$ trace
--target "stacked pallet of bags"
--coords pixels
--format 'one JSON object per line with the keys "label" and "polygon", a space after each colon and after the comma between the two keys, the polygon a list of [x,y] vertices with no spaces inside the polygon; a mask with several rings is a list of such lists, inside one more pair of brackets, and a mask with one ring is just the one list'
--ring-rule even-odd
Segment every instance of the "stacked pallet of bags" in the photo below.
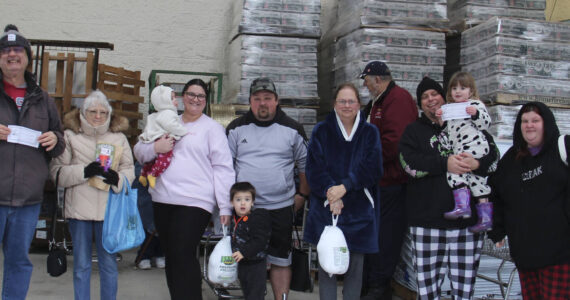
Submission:
{"label": "stacked pallet of bags", "polygon": [[307,136],[315,123],[319,100],[317,90],[317,45],[321,34],[320,27],[320,0],[235,0],[233,4],[233,20],[230,32],[230,40],[226,49],[226,74],[223,85],[225,103],[249,105],[249,88],[253,79],[260,77],[269,77],[274,81],[280,101],[282,107],[289,107],[286,113],[306,126]]}

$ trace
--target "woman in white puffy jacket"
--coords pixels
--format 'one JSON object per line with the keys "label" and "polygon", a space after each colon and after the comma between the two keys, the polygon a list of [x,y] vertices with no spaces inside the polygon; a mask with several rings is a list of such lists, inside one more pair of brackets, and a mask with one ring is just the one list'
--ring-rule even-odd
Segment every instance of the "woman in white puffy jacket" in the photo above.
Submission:
{"label": "woman in white puffy jacket", "polygon": [[[50,171],[53,178],[59,177],[59,185],[66,188],[65,209],[65,216],[69,221],[69,226],[72,238],[74,262],[73,267],[75,300],[81,300],[90,299],[90,286],[92,243],[94,239],[97,251],[100,279],[100,289],[101,299],[116,299],[118,280],[118,273],[116,259],[116,255],[108,253],[102,246],[102,229],[108,195],[108,185],[117,193],[121,191],[125,178],[131,182],[134,178],[134,169],[132,153],[126,136],[121,132],[127,130],[129,126],[128,120],[124,117],[112,115],[112,109],[105,95],[100,91],[93,91],[84,101],[82,107],[66,114],[63,121],[65,129],[64,135],[66,146],[64,153],[51,162]],[[96,148],[99,143],[114,145],[118,162],[115,167],[105,168],[96,159]],[[88,182],[93,177],[100,177],[105,184],[97,188]]]}

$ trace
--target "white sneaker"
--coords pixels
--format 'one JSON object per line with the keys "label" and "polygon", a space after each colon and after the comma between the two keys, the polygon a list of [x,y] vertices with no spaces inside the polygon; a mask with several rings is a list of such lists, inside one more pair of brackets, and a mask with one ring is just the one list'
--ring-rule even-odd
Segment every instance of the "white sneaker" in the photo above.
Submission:
{"label": "white sneaker", "polygon": [[146,270],[151,269],[151,263],[150,259],[142,259],[137,266],[138,268],[142,270]]}
{"label": "white sneaker", "polygon": [[156,267],[161,269],[165,268],[165,257],[158,257],[155,259],[155,263]]}

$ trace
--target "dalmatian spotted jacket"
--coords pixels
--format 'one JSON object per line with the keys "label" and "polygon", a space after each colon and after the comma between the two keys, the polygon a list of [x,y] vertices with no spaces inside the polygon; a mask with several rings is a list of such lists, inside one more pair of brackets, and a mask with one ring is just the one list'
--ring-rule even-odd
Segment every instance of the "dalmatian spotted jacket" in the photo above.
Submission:
{"label": "dalmatian spotted jacket", "polygon": [[[489,153],[490,149],[489,144],[482,131],[488,129],[491,123],[491,119],[489,114],[486,109],[484,104],[478,100],[470,99],[469,103],[477,109],[477,113],[470,118],[464,119],[448,120],[446,129],[450,145],[454,154],[458,154],[465,152],[472,154],[474,158],[478,159]],[[459,175],[447,172],[447,180],[450,187],[459,187],[463,185],[469,187],[474,197],[485,197],[489,195],[491,191],[489,186],[486,183],[486,178],[469,173]]]}

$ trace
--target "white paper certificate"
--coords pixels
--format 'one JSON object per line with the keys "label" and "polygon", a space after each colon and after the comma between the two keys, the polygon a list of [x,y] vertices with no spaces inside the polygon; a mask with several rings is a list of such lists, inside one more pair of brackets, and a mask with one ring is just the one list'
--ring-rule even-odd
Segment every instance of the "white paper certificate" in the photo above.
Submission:
{"label": "white paper certificate", "polygon": [[38,138],[42,133],[39,131],[24,127],[15,125],[8,125],[8,127],[11,131],[7,138],[7,142],[16,143],[36,148],[40,147],[39,146]]}
{"label": "white paper certificate", "polygon": [[444,121],[456,119],[464,119],[472,117],[466,112],[467,105],[468,106],[471,104],[468,102],[463,102],[461,103],[454,103],[442,105],[441,108],[443,113],[442,116],[442,120]]}

